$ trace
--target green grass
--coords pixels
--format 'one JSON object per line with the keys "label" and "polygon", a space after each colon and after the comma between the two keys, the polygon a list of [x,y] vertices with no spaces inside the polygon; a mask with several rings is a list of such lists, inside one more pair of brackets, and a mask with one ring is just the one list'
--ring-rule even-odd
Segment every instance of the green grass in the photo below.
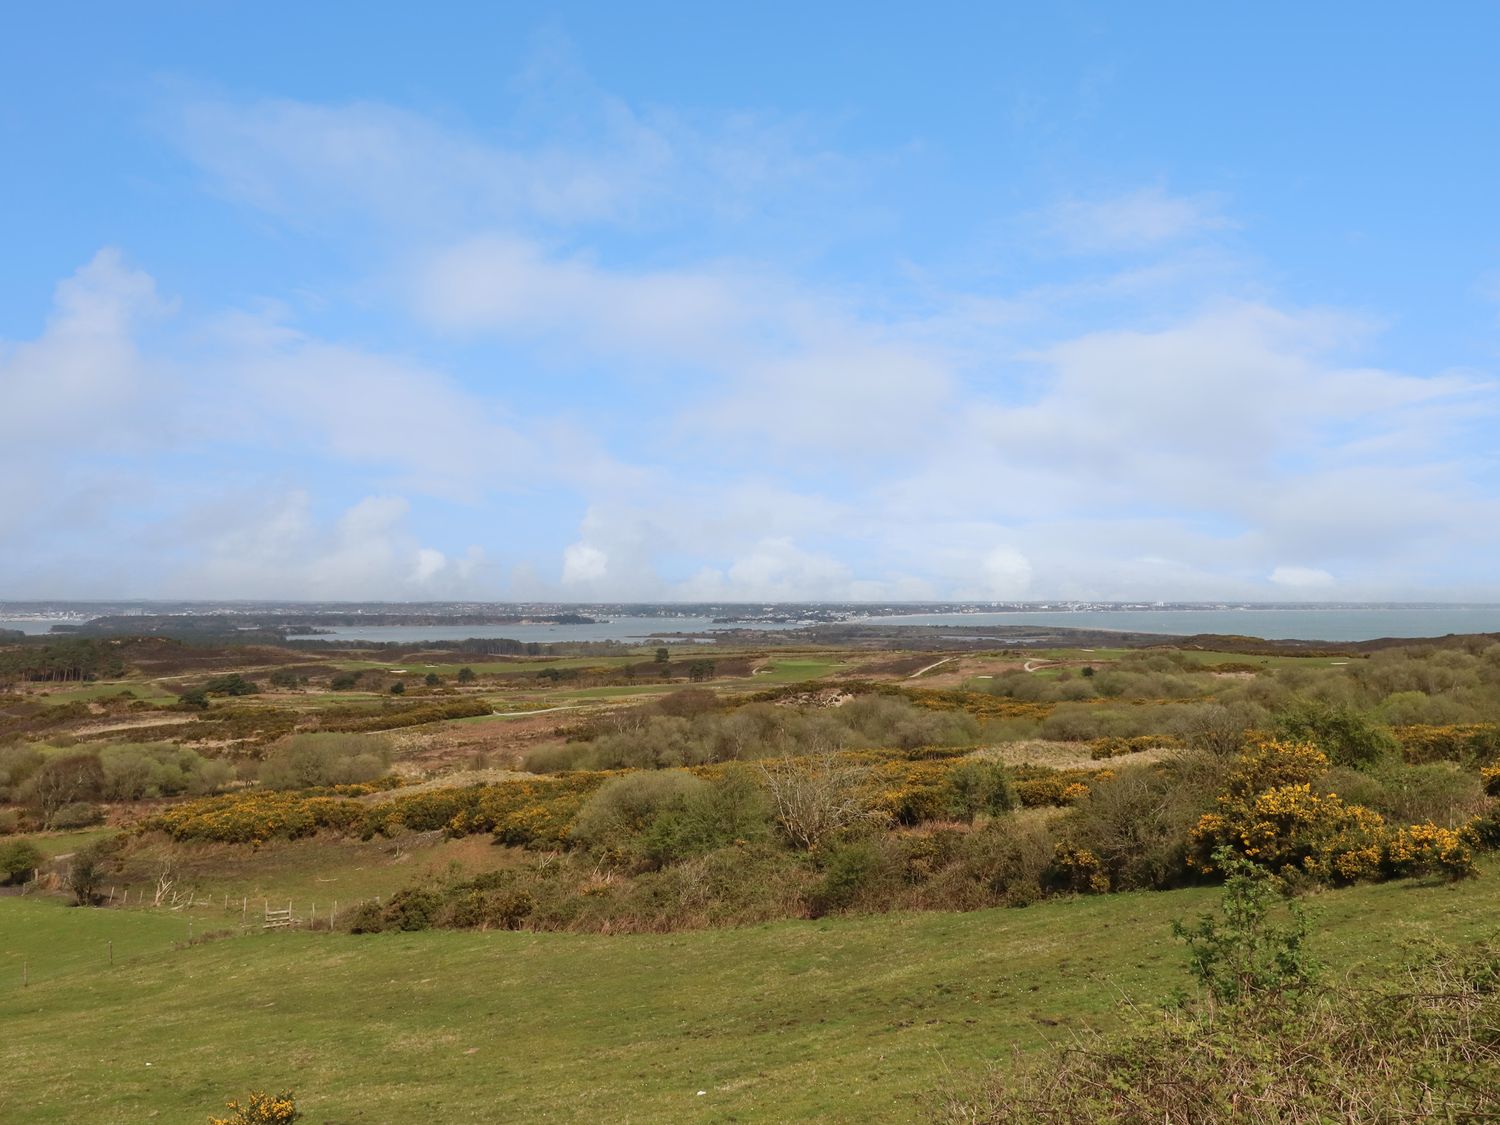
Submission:
{"label": "green grass", "polygon": [[334,666],[349,671],[377,670],[389,674],[390,668],[399,667],[404,668],[404,675],[422,677],[431,671],[446,679],[455,678],[462,667],[468,667],[477,674],[505,676],[516,675],[533,675],[546,668],[566,669],[575,668],[616,668],[640,662],[651,655],[647,649],[638,655],[565,658],[532,658],[509,661],[491,661],[481,660],[465,663],[430,664],[423,659],[401,664],[367,661],[337,661]]}
{"label": "green grass", "polygon": [[[0,899],[0,1020],[7,1046],[7,1076],[0,1088],[0,1119],[46,1122],[201,1122],[223,1099],[256,1088],[294,1087],[309,1121],[919,1121],[928,1118],[930,1092],[985,1063],[1067,1038],[1074,1027],[1109,1022],[1120,994],[1150,1002],[1186,980],[1168,922],[1215,901],[1213,891],[1192,891],[1062,900],[1022,910],[854,918],[662,936],[607,937],[508,933],[420,933],[360,937],[307,934],[257,935],[173,950],[173,929],[180,921],[137,912],[69,910],[36,901]],[[1500,869],[1489,862],[1484,878],[1462,886],[1389,884],[1320,895],[1318,951],[1338,973],[1369,980],[1396,959],[1402,940],[1464,939],[1495,933]],[[112,933],[131,953],[111,971],[102,965],[98,945]],[[20,991],[15,957],[35,957],[32,987]]]}
{"label": "green grass", "polygon": [[[49,981],[94,977],[108,969],[108,943],[112,942],[117,970],[141,956],[159,958],[176,941],[186,938],[186,920],[178,914],[167,912],[90,909],[67,906],[60,899],[27,897],[0,898],[0,992],[9,1002],[32,996],[31,988],[21,991],[23,963],[33,989]],[[7,1120],[4,1096],[0,1094],[0,1120]]]}
{"label": "green grass", "polygon": [[55,705],[73,702],[87,702],[116,696],[125,691],[131,692],[136,698],[156,703],[175,703],[179,697],[154,683],[146,681],[112,681],[91,683],[74,687],[54,689],[38,694],[43,702]]}
{"label": "green grass", "polygon": [[493,846],[488,836],[472,836],[430,844],[402,844],[383,839],[367,841],[340,838],[269,842],[257,848],[247,845],[203,844],[185,848],[146,840],[132,851],[117,882],[130,890],[132,903],[143,890],[149,900],[163,862],[171,860],[179,891],[192,890],[194,898],[208,904],[193,908],[203,927],[239,923],[244,899],[252,914],[258,914],[269,900],[270,906],[292,904],[298,916],[324,918],[335,901],[346,906],[441,877],[454,865],[469,875],[515,863],[515,850]]}
{"label": "green grass", "polygon": [[660,682],[639,686],[605,686],[572,690],[562,690],[548,693],[547,699],[567,700],[598,699],[659,694],[681,690],[686,687],[703,686],[678,682]]}
{"label": "green grass", "polygon": [[800,658],[798,659],[775,659],[768,661],[764,670],[756,673],[753,677],[754,682],[774,683],[778,684],[799,682],[819,678],[847,666],[842,662],[832,659]]}
{"label": "green grass", "polygon": [[116,834],[117,829],[102,826],[74,831],[28,833],[26,837],[48,858],[72,853],[85,844],[97,839]]}

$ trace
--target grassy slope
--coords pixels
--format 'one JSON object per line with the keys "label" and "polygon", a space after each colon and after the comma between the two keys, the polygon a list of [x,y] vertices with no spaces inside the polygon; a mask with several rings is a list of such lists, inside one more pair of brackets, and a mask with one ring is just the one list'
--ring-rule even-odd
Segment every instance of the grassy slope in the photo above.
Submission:
{"label": "grassy slope", "polygon": [[[0,1088],[0,1119],[34,1122],[163,1120],[201,1123],[221,1099],[257,1086],[294,1086],[312,1122],[559,1120],[655,1121],[921,1120],[925,1096],[949,1075],[1065,1035],[1069,1026],[1106,1018],[1119,992],[1152,1000],[1184,980],[1167,921],[1212,902],[1211,891],[1064,900],[1024,910],[896,916],[779,924],[751,929],[646,937],[446,933],[372,936],[262,935],[173,950],[169,942],[181,919],[121,911],[87,912],[31,901],[0,899],[0,1025],[7,1035],[7,1080]],[[1390,964],[1402,939],[1465,938],[1494,932],[1500,872],[1492,863],[1483,879],[1462,887],[1390,884],[1334,893],[1318,900],[1326,930],[1317,946],[1337,970]],[[31,988],[21,992],[15,962],[22,953],[33,960]],[[98,946],[115,933],[118,966],[105,970]]]}

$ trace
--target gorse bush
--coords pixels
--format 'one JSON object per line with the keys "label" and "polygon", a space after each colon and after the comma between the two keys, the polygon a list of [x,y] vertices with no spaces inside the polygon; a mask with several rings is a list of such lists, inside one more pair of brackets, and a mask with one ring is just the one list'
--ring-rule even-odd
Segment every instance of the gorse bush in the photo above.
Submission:
{"label": "gorse bush", "polygon": [[485,716],[493,713],[493,706],[484,700],[471,698],[436,702],[404,704],[391,703],[374,710],[355,708],[325,709],[320,712],[318,722],[321,730],[327,732],[368,733],[392,730],[455,719]]}
{"label": "gorse bush", "polygon": [[1407,761],[1415,763],[1427,763],[1443,761],[1473,766],[1500,759],[1500,724],[1486,723],[1482,724],[1400,725],[1393,732]]}
{"label": "gorse bush", "polygon": [[1309,743],[1322,751],[1333,764],[1358,768],[1370,768],[1394,757],[1399,751],[1399,744],[1388,729],[1375,723],[1351,706],[1326,704],[1313,700],[1303,700],[1275,717],[1277,734],[1289,741]]}
{"label": "gorse bush", "polygon": [[231,1115],[224,1117],[210,1117],[208,1125],[289,1125],[301,1119],[302,1115],[296,1106],[292,1091],[284,1091],[276,1094],[253,1092],[243,1101],[231,1101],[225,1104]]}
{"label": "gorse bush", "polygon": [[[1473,848],[1413,845],[1411,839],[1427,842],[1435,825],[1412,826],[1405,839],[1388,827],[1379,812],[1346,800],[1327,786],[1326,757],[1311,745],[1271,741],[1256,745],[1244,753],[1229,777],[1213,811],[1202,815],[1189,834],[1189,861],[1196,870],[1210,874],[1219,871],[1215,858],[1224,849],[1280,874],[1295,874],[1337,884],[1403,871],[1439,870],[1453,878],[1473,873]],[[1419,860],[1402,859],[1414,848]],[[1397,846],[1398,859],[1391,859],[1391,846]]]}
{"label": "gorse bush", "polygon": [[1096,857],[1096,869],[1104,875],[1110,889],[1167,888],[1192,880],[1187,851],[1189,834],[1206,807],[1210,807],[1224,779],[1216,755],[1185,755],[1157,765],[1124,767],[1109,778],[1096,780],[1057,825],[1056,834],[1065,845]]}
{"label": "gorse bush", "polygon": [[944,812],[957,819],[972,820],[981,815],[996,815],[1018,807],[1018,799],[1011,783],[1008,770],[999,763],[974,759],[956,764],[947,770],[943,782],[943,800]]}

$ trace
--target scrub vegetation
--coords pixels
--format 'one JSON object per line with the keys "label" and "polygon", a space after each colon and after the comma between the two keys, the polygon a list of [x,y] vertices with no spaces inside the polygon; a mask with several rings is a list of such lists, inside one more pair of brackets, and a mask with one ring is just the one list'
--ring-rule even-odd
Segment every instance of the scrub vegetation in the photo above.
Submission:
{"label": "scrub vegetation", "polygon": [[[1441,978],[1487,1013],[1482,950],[1408,965],[1413,987],[1397,997],[1353,996],[1299,958],[1318,945],[1318,929],[1278,930],[1267,921],[1283,901],[1314,904],[1416,880],[1462,915],[1480,901],[1487,854],[1500,847],[1500,642],[1477,636],[1340,654],[1136,650],[940,654],[833,648],[788,654],[646,650],[633,657],[526,656],[480,664],[468,653],[381,652],[390,662],[262,647],[218,648],[157,640],[18,644],[2,652],[11,689],[0,696],[0,909],[51,896],[113,915],[218,901],[227,933],[253,928],[249,896],[322,899],[317,929],[378,944],[429,931],[534,933],[536,941],[721,932],[862,918],[873,927],[1089,901],[1133,903],[1169,932],[1171,895],[1227,895],[1222,918],[1181,929],[1200,995],[1149,1021],[1091,1020],[1101,1036],[1049,1065],[1067,1081],[1051,1086],[1024,1066],[931,1089],[921,1111],[970,1120],[1134,1120],[1132,1102],[1097,1093],[1137,1084],[1168,1120],[1238,1120],[1209,1086],[1184,1085],[1182,1046],[1196,1068],[1217,1051],[1252,1084],[1286,1073],[1323,1116],[1348,1115],[1359,1096],[1422,1110],[1417,1073],[1458,1081],[1448,1063],[1492,1067],[1430,1009]],[[1312,1034],[1333,1045],[1366,1037],[1396,1008],[1421,1041],[1391,1037],[1312,1066],[1291,1045]],[[244,1076],[203,1108],[290,1087],[288,1075]],[[1279,999],[1251,1005],[1224,983],[1232,979]]]}

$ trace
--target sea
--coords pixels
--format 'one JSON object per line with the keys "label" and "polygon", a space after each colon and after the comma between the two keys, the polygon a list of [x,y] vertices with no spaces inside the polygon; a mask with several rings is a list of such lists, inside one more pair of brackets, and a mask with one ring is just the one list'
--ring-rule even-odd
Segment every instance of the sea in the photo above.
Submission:
{"label": "sea", "polygon": [[[886,625],[982,627],[1012,625],[1053,626],[1173,635],[1228,634],[1265,638],[1346,642],[1388,637],[1432,637],[1455,633],[1500,632],[1500,604],[1393,604],[1373,606],[1116,609],[1040,609],[1019,611],[930,613],[851,618],[851,622]],[[358,625],[329,627],[321,639],[410,643],[475,638],[507,638],[526,643],[617,641],[640,644],[659,634],[719,632],[736,629],[779,631],[801,627],[801,623],[765,622],[716,623],[708,616],[615,616],[588,624],[472,625]],[[0,619],[0,626],[34,635],[48,633],[54,623],[79,624],[78,618]]]}

